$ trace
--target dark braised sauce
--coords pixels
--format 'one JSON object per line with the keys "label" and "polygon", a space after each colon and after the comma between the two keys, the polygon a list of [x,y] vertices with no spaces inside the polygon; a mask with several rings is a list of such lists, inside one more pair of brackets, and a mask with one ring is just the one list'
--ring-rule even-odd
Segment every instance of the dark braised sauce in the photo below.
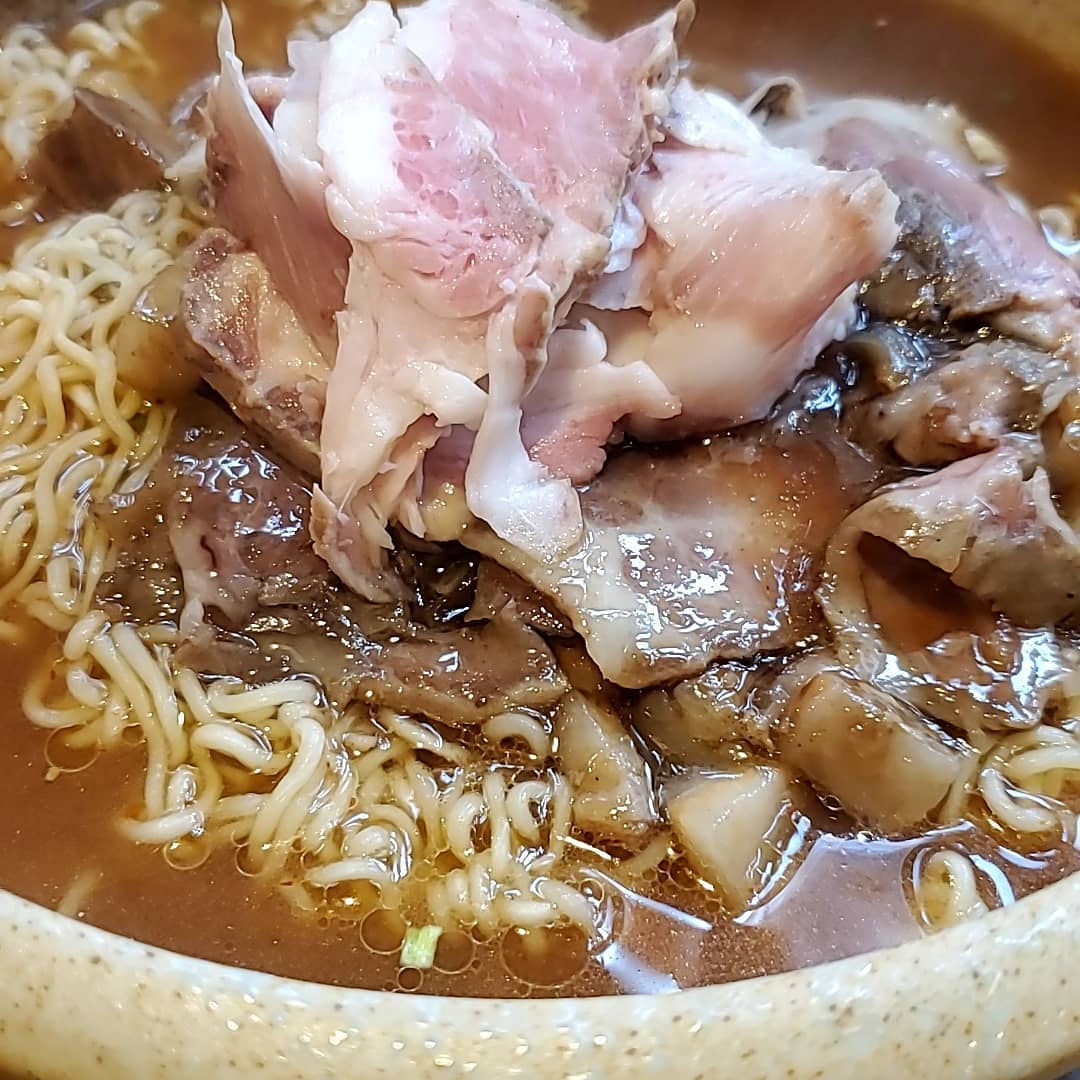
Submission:
{"label": "dark braised sauce", "polygon": [[[760,975],[908,940],[920,933],[902,885],[919,850],[947,841],[973,855],[988,902],[1006,903],[1078,868],[1080,859],[1070,846],[1019,852],[1003,846],[1007,838],[970,824],[911,840],[870,840],[850,833],[848,822],[819,813],[836,834],[814,843],[794,844],[787,855],[802,865],[798,886],[784,890],[741,924],[724,919],[682,863],[665,867],[644,896],[624,895],[621,926],[603,952],[588,958],[579,936],[560,931],[540,960],[518,934],[490,943],[458,943],[468,973],[432,970],[406,989],[453,995],[535,996],[670,990]],[[382,989],[401,988],[393,928],[300,916],[275,890],[239,872],[230,853],[220,853],[198,869],[182,872],[170,867],[157,850],[133,846],[112,824],[136,796],[142,770],[141,749],[101,756],[88,768],[44,780],[50,758],[45,736],[18,714],[23,675],[44,644],[41,638],[15,648],[6,646],[0,691],[6,701],[0,783],[0,885],[49,907],[58,906],[77,880],[92,886],[80,907],[87,922],[191,955],[306,979]],[[1080,108],[1078,88],[1037,54],[1019,49],[999,33],[923,0],[834,0],[809,6],[783,0],[703,0],[695,40],[700,73],[738,92],[749,86],[754,72],[789,70],[819,89],[953,100],[1005,141],[1014,156],[1010,182],[1036,201],[1064,201],[1080,168],[1080,146],[1060,133],[1075,129]],[[147,27],[158,68],[147,94],[163,107],[214,65],[213,30],[220,9],[215,0],[170,3]],[[280,66],[294,6],[282,0],[231,0],[241,51],[251,69]],[[892,612],[896,620],[922,621],[929,610],[948,629],[976,617],[934,580],[917,590],[927,606]],[[606,30],[629,25],[659,9],[659,3],[620,5],[609,1],[594,5],[595,20]],[[881,568],[881,596],[904,568],[894,565]]]}

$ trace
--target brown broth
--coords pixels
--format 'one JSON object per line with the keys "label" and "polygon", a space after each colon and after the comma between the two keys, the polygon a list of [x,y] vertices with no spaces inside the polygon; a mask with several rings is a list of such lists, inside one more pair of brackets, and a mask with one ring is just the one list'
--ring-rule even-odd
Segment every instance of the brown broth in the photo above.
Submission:
{"label": "brown broth", "polygon": [[[13,710],[1,717],[0,849],[5,853],[0,879],[4,888],[54,909],[77,880],[88,875],[97,882],[81,907],[81,917],[100,927],[187,954],[309,980],[394,990],[398,973],[397,955],[379,955],[364,947],[358,925],[341,917],[324,926],[317,918],[299,914],[268,883],[242,875],[228,851],[219,853],[195,870],[176,870],[168,865],[159,850],[134,846],[114,825],[125,808],[137,804],[144,760],[139,748],[102,755],[85,769],[47,782],[46,736]],[[681,884],[667,883],[653,890],[649,905],[630,897],[620,942],[622,961],[614,975],[604,970],[610,956],[585,964],[580,942],[561,943],[578,950],[583,962],[566,967],[567,977],[556,985],[539,985],[540,971],[502,960],[500,943],[479,946],[467,979],[434,971],[425,973],[421,989],[431,993],[506,996],[544,995],[556,992],[582,995],[618,992],[628,977],[634,989],[669,989],[713,983],[721,972],[729,978],[749,977],[786,966],[782,945],[768,932],[717,920],[686,877]],[[6,647],[5,665],[0,673],[0,695],[4,701],[19,701],[25,674],[48,639],[31,636],[23,645]],[[511,966],[526,976],[515,979]]]}
{"label": "brown broth", "polygon": [[[788,0],[701,0],[688,44],[698,77],[742,94],[753,88],[764,74],[795,73],[812,88],[826,92],[892,95],[920,102],[933,98],[958,105],[976,122],[996,135],[1012,152],[1009,181],[1031,200],[1060,201],[1074,190],[1080,171],[1080,143],[1064,136],[1080,123],[1080,99],[1075,78],[1032,46],[1019,43],[1006,30],[934,0],[820,0],[812,5]],[[162,108],[171,104],[179,93],[215,67],[214,31],[221,5],[215,0],[165,2],[162,11],[148,22],[144,36],[150,43],[156,69],[139,89]],[[230,0],[238,48],[248,70],[280,68],[284,61],[284,44],[298,6],[288,0]],[[594,0],[589,7],[591,21],[602,31],[622,30],[665,9],[668,0]]]}
{"label": "brown broth", "polygon": [[[125,807],[137,803],[143,762],[139,747],[103,756],[84,769],[46,782],[47,736],[27,723],[18,707],[25,674],[47,639],[33,636],[21,646],[3,646],[0,783],[0,885],[47,907],[57,907],[77,880],[94,881],[78,915],[94,925],[195,956],[333,984],[391,989],[400,986],[392,935],[383,954],[365,947],[360,926],[338,917],[328,923],[298,913],[269,884],[240,874],[230,853],[220,852],[196,870],[173,870],[159,851],[132,845],[114,825]],[[510,996],[668,990],[748,977],[902,941],[917,934],[902,884],[918,851],[946,842],[962,846],[980,860],[983,887],[1005,902],[1077,869],[1080,859],[1064,841],[1021,853],[1001,846],[1006,838],[972,825],[908,840],[887,841],[838,836],[798,844],[785,854],[803,873],[798,890],[784,890],[742,924],[720,916],[684,865],[677,864],[640,895],[622,894],[619,932],[597,955],[587,958],[574,935],[555,935],[540,967],[522,939],[477,945],[466,973],[429,972],[411,988],[433,993]],[[1006,142],[1014,154],[1012,181],[1034,200],[1060,200],[1069,194],[1080,163],[1080,146],[1060,136],[1080,119],[1079,88],[1037,54],[1018,47],[1002,34],[927,0],[835,0],[809,5],[783,0],[703,2],[691,43],[700,74],[740,92],[752,85],[754,72],[791,71],[830,91],[886,93],[954,101]],[[173,1],[147,25],[146,36],[157,64],[143,91],[162,108],[214,65],[213,31],[219,9],[217,0]],[[286,0],[231,0],[240,50],[250,70],[282,65],[285,34],[294,9]],[[619,29],[659,9],[660,3],[620,5],[608,0],[592,6],[600,28]],[[458,936],[456,952],[466,957],[472,947]],[[994,71],[993,92],[987,90],[985,72]]]}
{"label": "brown broth", "polygon": [[[471,961],[465,971],[428,971],[407,989],[445,995],[516,997],[670,991],[740,979],[839,958],[864,950],[902,943],[920,934],[905,893],[915,852],[948,843],[978,855],[1001,885],[996,902],[1009,902],[1080,867],[1080,856],[1063,842],[1038,845],[1028,852],[1005,848],[988,832],[971,825],[905,840],[881,840],[823,833],[811,845],[804,836],[786,851],[790,884],[746,919],[726,919],[682,861],[668,867],[639,894],[608,878],[607,889],[616,895],[616,932],[590,957],[579,935],[561,932],[533,952],[511,932],[499,941],[471,945]],[[352,919],[298,913],[270,883],[241,874],[230,851],[219,851],[200,867],[182,871],[169,866],[159,849],[135,846],[115,827],[119,816],[138,803],[144,761],[140,747],[101,755],[84,769],[45,780],[49,762],[61,764],[45,736],[14,709],[1,716],[0,784],[0,886],[47,907],[56,909],[79,881],[94,883],[78,907],[79,918],[102,928],[181,953],[301,979],[375,989],[402,990],[393,936],[381,954],[364,946],[371,933]],[[50,639],[31,632],[20,646],[8,646],[0,679],[1,700],[18,702],[26,676]],[[819,811],[815,823],[828,825],[829,815]]]}
{"label": "brown broth", "polygon": [[[687,44],[699,78],[713,81],[740,95],[759,85],[762,75],[793,73],[814,90],[832,93],[893,96],[919,102],[934,99],[959,106],[972,120],[994,134],[1011,152],[1007,182],[1036,203],[1060,201],[1074,191],[1080,171],[1080,145],[1062,134],[1074,130],[1080,115],[1080,98],[1074,76],[1053,64],[1039,49],[1018,42],[1008,31],[937,0],[818,0],[810,4],[790,0],[702,0]],[[623,5],[601,1],[590,5],[597,25],[606,30],[621,28],[665,8],[665,0]]]}

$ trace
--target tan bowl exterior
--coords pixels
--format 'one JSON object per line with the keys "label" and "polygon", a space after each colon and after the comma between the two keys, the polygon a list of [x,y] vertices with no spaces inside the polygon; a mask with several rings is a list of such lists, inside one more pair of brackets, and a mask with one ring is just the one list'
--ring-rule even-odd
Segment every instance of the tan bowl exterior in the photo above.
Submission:
{"label": "tan bowl exterior", "polygon": [[[214,1078],[232,1074],[277,1080],[324,1077],[518,1077],[527,1080],[657,1077],[680,1080],[828,1077],[832,1080],[894,1080],[899,1077],[1039,1080],[1080,1064],[1080,874],[1015,905],[956,929],[905,946],[790,974],[665,996],[524,1002],[439,999],[322,987],[192,960],[102,932],[0,892],[0,1069],[19,1075],[87,1080]],[[1080,68],[1080,4],[1073,0],[950,0],[1000,19],[1018,36],[1036,40],[1072,68]]]}
{"label": "tan bowl exterior", "polygon": [[323,987],[201,962],[141,946],[0,894],[0,1062],[20,1074],[90,1080],[256,1076],[270,1080],[335,1077],[511,1078],[534,1080],[663,1077],[667,1080],[790,1078],[1029,1080],[1058,1075],[1080,1060],[1080,875],[975,922],[906,946],[786,975],[664,996],[513,1002],[417,997]]}

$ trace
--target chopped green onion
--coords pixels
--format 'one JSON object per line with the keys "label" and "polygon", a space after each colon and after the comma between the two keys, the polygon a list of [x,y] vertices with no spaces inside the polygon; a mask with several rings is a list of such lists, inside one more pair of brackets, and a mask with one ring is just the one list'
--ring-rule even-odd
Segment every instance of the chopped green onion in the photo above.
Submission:
{"label": "chopped green onion", "polygon": [[407,929],[400,953],[400,967],[411,968],[426,970],[432,967],[438,941],[443,931],[440,925],[428,925],[423,927]]}

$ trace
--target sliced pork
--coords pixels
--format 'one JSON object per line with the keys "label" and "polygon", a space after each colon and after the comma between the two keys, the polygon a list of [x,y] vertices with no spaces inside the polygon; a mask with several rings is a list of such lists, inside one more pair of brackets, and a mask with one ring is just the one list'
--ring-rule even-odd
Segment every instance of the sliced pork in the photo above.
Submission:
{"label": "sliced pork", "polygon": [[[466,473],[469,507],[507,541],[540,556],[572,545],[581,530],[580,512],[567,475],[581,475],[581,467],[553,471],[528,456],[521,438],[522,399],[543,368],[557,310],[583,279],[598,271],[610,250],[609,232],[631,171],[652,145],[651,115],[664,104],[663,86],[673,68],[675,15],[614,43],[598,43],[574,32],[553,13],[529,5],[473,1],[422,6],[407,17],[402,32],[386,5],[371,5],[328,44],[321,80],[318,142],[330,185],[328,200],[335,225],[354,243],[348,303],[323,434],[324,492],[342,516],[360,521],[369,553],[385,542],[378,528],[381,512],[366,490],[424,415],[477,430]],[[355,118],[358,108],[367,110],[388,173],[373,175],[356,153]],[[370,593],[368,568],[350,571],[334,562],[350,582]],[[535,141],[559,114],[560,139]],[[518,64],[522,36],[530,40],[528,65]],[[352,529],[349,562],[364,549]],[[579,373],[602,362],[588,357],[574,365]],[[565,393],[557,379],[543,404]],[[653,387],[663,409],[669,407],[661,387]],[[333,546],[324,539],[320,548],[335,560]],[[559,426],[543,419],[549,437]],[[486,377],[486,395],[474,384]]]}
{"label": "sliced pork", "polygon": [[552,561],[533,560],[480,525],[467,529],[462,541],[508,567],[546,594],[570,619],[605,678],[627,687],[645,687],[700,671],[715,657],[742,657],[793,645],[814,636],[818,617],[813,598],[823,546],[834,527],[872,482],[873,470],[850,446],[805,434],[787,445],[757,434],[720,438],[666,452],[629,451],[617,456],[581,494],[585,528],[582,542],[570,553]]}
{"label": "sliced pork", "polygon": [[624,417],[634,416],[655,421],[676,416],[681,406],[654,371],[643,361],[630,359],[625,363],[616,362],[619,354],[612,354],[612,344],[593,320],[585,318],[586,308],[578,308],[582,317],[580,326],[563,326],[552,335],[548,347],[547,363],[534,387],[524,399],[521,436],[531,458],[545,467],[551,474],[580,484],[590,481],[603,467],[614,428]]}
{"label": "sliced pork", "polygon": [[502,612],[488,623],[459,629],[433,630],[411,626],[404,632],[376,632],[357,615],[364,605],[334,597],[322,606],[320,619],[330,640],[305,635],[293,640],[279,635],[273,639],[295,657],[297,670],[315,670],[336,699],[365,701],[454,725],[474,725],[510,709],[545,709],[563,697],[569,687],[551,651],[538,634],[523,623],[512,610]]}
{"label": "sliced pork", "polygon": [[853,99],[827,104],[792,124],[769,129],[780,139],[809,148],[826,164],[854,169],[877,168],[900,199],[901,247],[887,274],[900,279],[900,289],[871,290],[867,299],[885,317],[933,316],[935,309],[954,319],[979,319],[1040,348],[1075,356],[1075,342],[1080,326],[1080,276],[1047,243],[1037,224],[986,183],[976,165],[942,123],[940,110],[901,106],[871,99]]}
{"label": "sliced pork", "polygon": [[[449,96],[397,36],[399,26],[388,6],[373,3],[327,44],[322,79],[319,137],[330,184],[329,203],[336,226],[354,242],[346,310],[339,319],[341,338],[322,435],[324,505],[316,519],[321,552],[345,581],[373,598],[383,591],[379,553],[391,546],[385,527],[388,510],[371,489],[392,459],[396,470],[414,472],[437,436],[415,426],[430,414],[442,425],[480,426],[487,396],[475,383],[489,372],[488,350],[513,360],[517,316],[506,304],[536,267],[541,243],[551,228],[548,216],[493,151],[490,132]],[[354,124],[358,110],[366,111],[376,142],[357,141]],[[541,297],[523,318],[546,319]],[[373,146],[382,171],[369,169]]]}
{"label": "sliced pork", "polygon": [[668,137],[636,181],[631,195],[648,231],[628,268],[603,278],[587,299],[595,306],[621,312],[598,320],[623,360],[644,359],[682,406],[675,420],[634,416],[628,426],[640,437],[676,437],[760,419],[829,342],[849,331],[855,315],[854,286],[877,268],[894,244],[896,200],[874,172],[831,172],[812,163],[802,152],[773,148],[739,109],[718,94],[698,90],[683,82],[674,96],[673,113],[665,122]]}
{"label": "sliced pork", "polygon": [[[424,458],[446,429],[457,425],[476,432],[466,466],[470,508],[509,541],[537,555],[571,546],[581,532],[580,510],[570,481],[591,477],[603,462],[603,445],[624,410],[667,416],[676,408],[663,385],[643,367],[614,371],[595,332],[571,332],[551,349],[551,375],[535,386],[549,359],[548,341],[574,297],[609,258],[624,190],[657,137],[656,118],[665,111],[676,62],[676,42],[693,10],[687,5],[614,42],[580,35],[551,10],[511,0],[438,0],[407,12],[401,26],[387,3],[372,3],[327,42],[293,42],[290,78],[244,81],[226,19],[221,32],[222,75],[209,97],[211,186],[219,222],[262,258],[272,279],[324,355],[338,341],[321,438],[322,482],[313,519],[320,550],[345,581],[372,598],[386,599],[397,591],[386,561],[388,520],[419,527],[414,505]],[[531,458],[521,433],[523,410],[530,416]]]}

